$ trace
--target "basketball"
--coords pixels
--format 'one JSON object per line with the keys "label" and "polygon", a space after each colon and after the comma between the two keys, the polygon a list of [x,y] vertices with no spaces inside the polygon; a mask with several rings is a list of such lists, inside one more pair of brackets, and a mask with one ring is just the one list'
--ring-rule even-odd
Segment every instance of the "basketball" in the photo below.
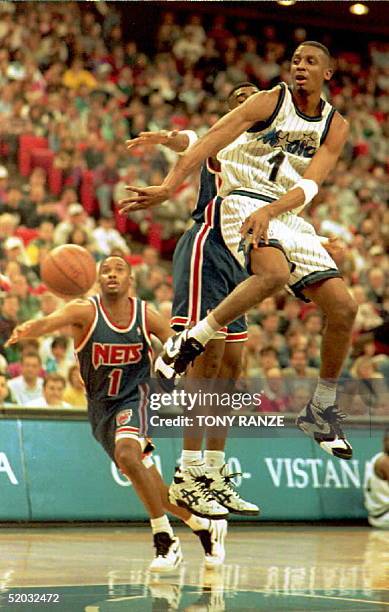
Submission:
{"label": "basketball", "polygon": [[81,246],[67,244],[54,248],[43,260],[40,267],[42,280],[52,292],[61,297],[73,297],[81,295],[87,292],[92,286],[96,279],[96,263],[91,254]]}

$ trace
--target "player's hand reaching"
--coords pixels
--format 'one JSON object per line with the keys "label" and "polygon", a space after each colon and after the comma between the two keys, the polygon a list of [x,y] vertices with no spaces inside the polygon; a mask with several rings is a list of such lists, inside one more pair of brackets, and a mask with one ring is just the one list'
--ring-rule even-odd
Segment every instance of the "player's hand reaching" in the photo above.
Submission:
{"label": "player's hand reaching", "polygon": [[28,338],[35,337],[32,332],[35,321],[27,321],[15,327],[11,335],[7,341],[6,341],[4,346],[7,347],[18,342],[22,339]]}
{"label": "player's hand reaching", "polygon": [[167,130],[159,130],[161,131],[149,132],[140,132],[138,136],[132,139],[126,141],[126,145],[128,150],[129,150],[136,146],[153,146],[158,144],[168,146],[176,137],[178,133],[178,130],[169,131]]}
{"label": "player's hand reaching", "polygon": [[268,241],[268,227],[272,217],[267,205],[253,212],[249,217],[248,216],[242,225],[240,231],[243,237],[248,238],[255,248],[260,240],[264,240],[267,245]]}
{"label": "player's hand reaching", "polygon": [[123,199],[118,202],[119,213],[122,214],[150,208],[157,206],[171,197],[170,191],[162,185],[160,186],[153,186],[142,188],[127,185],[126,190],[134,192],[131,196]]}

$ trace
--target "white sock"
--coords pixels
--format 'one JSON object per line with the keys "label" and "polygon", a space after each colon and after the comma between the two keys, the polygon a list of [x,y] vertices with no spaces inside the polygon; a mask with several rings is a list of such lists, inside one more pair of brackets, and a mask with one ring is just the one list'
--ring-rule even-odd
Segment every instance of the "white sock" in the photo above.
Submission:
{"label": "white sock", "polygon": [[162,516],[158,518],[150,519],[150,522],[153,534],[164,532],[168,533],[172,538],[174,535],[171,525],[170,525],[168,517],[166,515],[162,515]]}
{"label": "white sock", "polygon": [[210,519],[199,517],[194,515],[190,515],[192,516],[187,520],[185,522],[193,531],[208,530],[210,523]]}
{"label": "white sock", "polygon": [[328,380],[323,379],[319,379],[312,399],[312,403],[316,406],[320,408],[324,409],[335,404],[336,400],[337,382],[333,382]]}
{"label": "white sock", "polygon": [[213,315],[211,314],[202,320],[189,330],[188,337],[193,337],[197,340],[203,345],[204,345],[210,340],[214,337],[221,327],[216,321]]}
{"label": "white sock", "polygon": [[207,471],[214,472],[219,472],[225,463],[225,451],[205,450],[204,453],[204,458]]}
{"label": "white sock", "polygon": [[181,456],[181,466],[184,471],[188,471],[192,476],[202,476],[205,471],[205,464],[202,455],[202,451],[183,450]]}

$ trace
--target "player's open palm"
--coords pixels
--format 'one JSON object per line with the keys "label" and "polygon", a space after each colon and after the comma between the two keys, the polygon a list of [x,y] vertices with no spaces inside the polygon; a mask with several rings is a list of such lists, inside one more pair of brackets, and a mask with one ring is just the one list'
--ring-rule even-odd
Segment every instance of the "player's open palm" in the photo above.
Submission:
{"label": "player's open palm", "polygon": [[178,132],[178,131],[161,130],[154,132],[140,132],[138,136],[130,140],[126,140],[126,146],[128,150],[129,150],[137,146],[144,146],[165,145],[169,145],[170,141],[174,139]]}
{"label": "player's open palm", "polygon": [[123,214],[140,210],[151,208],[159,205],[169,198],[171,194],[168,189],[162,185],[160,186],[152,186],[143,188],[132,186],[127,186],[126,190],[133,192],[130,196],[119,201],[118,206],[120,214]]}
{"label": "player's open palm", "polygon": [[22,339],[32,337],[32,328],[35,321],[27,321],[15,327],[9,339],[5,342],[5,347],[7,347],[18,342]]}
{"label": "player's open palm", "polygon": [[250,236],[251,238],[251,242],[256,246],[259,241],[264,240],[267,244],[268,240],[268,229],[271,218],[271,216],[267,209],[269,207],[265,206],[257,210],[246,218],[241,227],[240,233],[246,238]]}

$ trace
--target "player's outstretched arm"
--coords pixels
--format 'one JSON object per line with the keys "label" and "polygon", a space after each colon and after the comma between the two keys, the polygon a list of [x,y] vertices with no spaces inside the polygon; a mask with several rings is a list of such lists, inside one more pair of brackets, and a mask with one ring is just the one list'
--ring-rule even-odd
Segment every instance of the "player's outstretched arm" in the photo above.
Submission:
{"label": "player's outstretched arm", "polygon": [[195,132],[191,130],[185,130],[181,131],[175,130],[170,131],[166,130],[159,130],[161,131],[149,132],[142,132],[135,138],[126,141],[127,150],[130,150],[137,146],[149,146],[162,145],[178,153],[182,153],[197,140],[197,136]]}
{"label": "player's outstretched arm", "polygon": [[276,106],[279,96],[280,89],[277,85],[273,90],[260,92],[251,96],[242,104],[223,117],[181,157],[160,186],[154,186],[143,188],[128,185],[127,190],[134,192],[134,194],[120,201],[119,205],[122,214],[133,211],[149,208],[160,204],[171,197],[187,176],[193,172],[206,158],[215,156],[217,152],[232,142],[255,123],[259,121],[263,121],[270,117]]}
{"label": "player's outstretched arm", "polygon": [[169,322],[161,314],[157,312],[153,309],[147,306],[146,313],[147,321],[147,325],[149,333],[153,334],[164,344],[174,333],[171,328]]}
{"label": "player's outstretched arm", "polygon": [[15,327],[10,337],[5,344],[6,347],[16,343],[25,338],[36,338],[53,332],[64,326],[69,325],[73,326],[74,332],[77,328],[82,332],[82,328],[86,328],[92,323],[94,316],[94,307],[88,300],[73,300],[60,309],[43,318],[36,320],[29,320]]}

